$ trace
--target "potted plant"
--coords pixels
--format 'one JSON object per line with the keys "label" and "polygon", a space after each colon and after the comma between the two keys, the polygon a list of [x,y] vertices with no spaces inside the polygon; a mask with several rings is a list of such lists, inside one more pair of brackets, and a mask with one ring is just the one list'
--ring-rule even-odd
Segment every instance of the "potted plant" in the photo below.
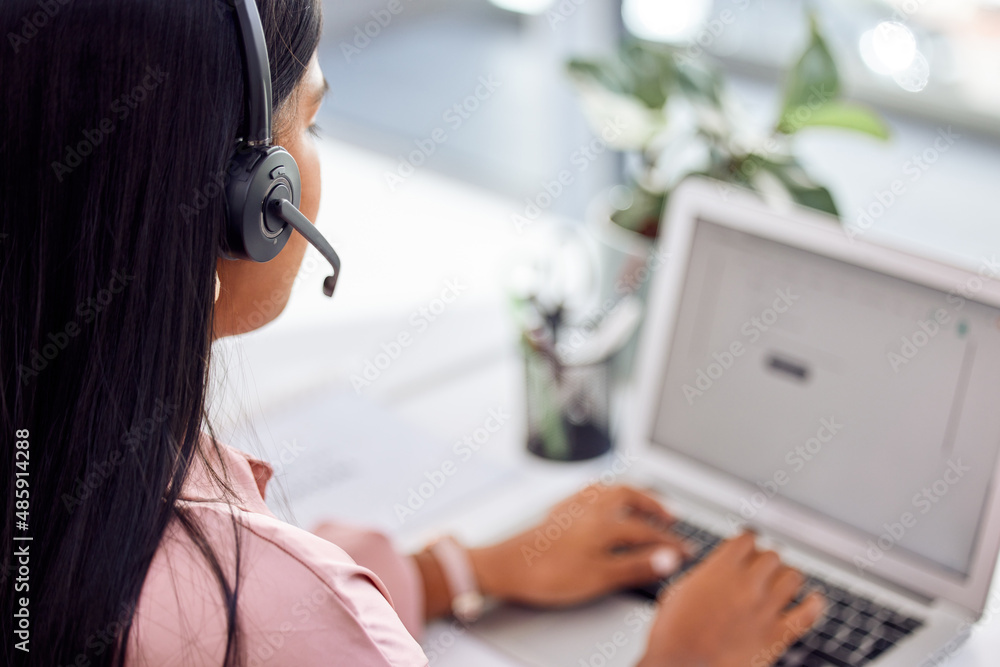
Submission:
{"label": "potted plant", "polygon": [[769,202],[795,202],[840,217],[833,195],[810,175],[795,155],[795,138],[805,128],[830,127],[865,133],[882,140],[889,138],[889,127],[875,111],[844,99],[838,68],[815,17],[810,17],[809,40],[803,52],[787,73],[779,114],[772,126],[762,131],[744,116],[728,91],[720,68],[692,50],[636,40],[625,42],[614,56],[593,59],[575,58],[566,65],[582,101],[586,117],[597,133],[613,122],[623,129],[608,144],[626,155],[626,182],[601,195],[591,207],[591,230],[603,247],[601,302],[624,297],[630,292],[644,295],[654,240],[660,232],[661,215],[674,188],[687,176],[701,175],[756,191]]}

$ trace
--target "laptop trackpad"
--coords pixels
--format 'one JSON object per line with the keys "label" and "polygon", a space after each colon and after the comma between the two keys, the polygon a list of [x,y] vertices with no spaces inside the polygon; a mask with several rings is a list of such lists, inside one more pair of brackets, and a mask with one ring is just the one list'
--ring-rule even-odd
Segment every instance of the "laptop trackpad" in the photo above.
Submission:
{"label": "laptop trackpad", "polygon": [[655,612],[652,603],[626,594],[619,594],[585,605],[566,610],[542,611],[511,606],[504,606],[488,614],[472,627],[475,635],[527,665],[542,667],[574,667],[596,665],[607,667],[632,667],[639,661],[647,644],[649,628]]}

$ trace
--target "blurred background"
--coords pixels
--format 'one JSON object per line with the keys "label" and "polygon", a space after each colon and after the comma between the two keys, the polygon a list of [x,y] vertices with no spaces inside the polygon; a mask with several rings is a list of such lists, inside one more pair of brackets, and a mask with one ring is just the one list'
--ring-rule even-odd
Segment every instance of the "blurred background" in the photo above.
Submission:
{"label": "blurred background", "polygon": [[[624,38],[639,37],[695,49],[721,66],[739,103],[754,117],[766,119],[778,103],[781,81],[808,37],[807,11],[816,11],[850,97],[885,112],[895,133],[888,146],[819,131],[805,140],[802,155],[842,201],[848,223],[878,188],[886,186],[911,153],[921,153],[939,126],[952,126],[964,136],[946,163],[929,175],[928,185],[879,221],[878,228],[907,237],[910,229],[965,216],[990,229],[987,199],[1000,168],[994,158],[1000,131],[1000,3],[993,0],[842,0],[819,2],[785,0],[400,0],[402,11],[383,27],[376,17],[389,6],[388,0],[325,2],[326,29],[320,59],[333,90],[322,115],[328,136],[393,157],[407,153],[441,121],[445,110],[471,93],[481,75],[491,75],[503,84],[427,162],[428,168],[489,189],[517,201],[536,195],[540,183],[552,178],[591,135],[566,73],[565,61],[572,56],[611,53]],[[621,179],[621,159],[606,154],[551,207],[552,212],[581,219],[596,191]],[[873,32],[887,21],[910,33],[893,37],[896,54],[873,47]],[[734,19],[721,23],[727,11]]]}
{"label": "blurred background", "polygon": [[[333,301],[322,296],[323,261],[310,249],[282,318],[250,334],[215,344],[214,422],[221,438],[276,464],[269,500],[275,512],[308,528],[328,516],[388,531],[401,549],[417,548],[445,531],[475,545],[514,530],[591,479],[614,480],[615,452],[581,463],[552,462],[534,453],[566,458],[565,443],[576,436],[588,455],[601,453],[628,413],[632,345],[652,270],[666,262],[655,253],[659,214],[674,187],[689,174],[709,174],[729,186],[748,186],[779,206],[793,201],[833,214],[855,235],[970,267],[991,278],[1000,274],[997,191],[1000,183],[1000,0],[325,0],[325,33],[318,56],[331,90],[319,115],[323,200],[317,224],[341,255],[344,270]],[[551,350],[560,326],[559,339],[588,341],[570,349],[598,364],[566,372]],[[437,665],[510,665],[458,642]],[[455,639],[443,625],[431,630],[428,643]]]}
{"label": "blurred background", "polygon": [[[360,464],[348,444],[367,438],[412,440],[418,430],[430,443],[430,462],[399,465],[422,471],[447,458],[450,447],[478,430],[492,409],[511,416],[478,457],[491,471],[459,483],[482,494],[509,469],[523,470],[527,427],[523,296],[539,294],[541,275],[583,293],[592,305],[576,308],[587,334],[610,313],[593,311],[624,272],[649,264],[662,200],[684,175],[703,172],[756,190],[774,201],[792,200],[834,213],[856,234],[974,268],[995,271],[1000,235],[995,198],[1000,178],[1000,3],[996,0],[415,0],[325,0],[325,33],[318,57],[332,89],[318,117],[324,196],[318,223],[343,258],[344,273],[332,302],[321,295],[323,264],[309,251],[284,316],[259,331],[215,346],[220,371],[215,413],[224,438],[270,457],[305,447],[333,457],[316,470],[350,470]],[[394,523],[388,504],[381,520],[362,511],[358,517],[418,543],[422,525],[439,527],[443,515],[424,513],[425,522]],[[557,470],[545,468],[541,478],[555,498],[579,479],[560,489]],[[371,423],[398,420],[405,428],[372,437]],[[646,289],[644,272],[614,302]],[[292,410],[309,427],[280,429]],[[614,382],[628,382],[628,363],[614,368]],[[795,118],[818,94],[825,106]]]}

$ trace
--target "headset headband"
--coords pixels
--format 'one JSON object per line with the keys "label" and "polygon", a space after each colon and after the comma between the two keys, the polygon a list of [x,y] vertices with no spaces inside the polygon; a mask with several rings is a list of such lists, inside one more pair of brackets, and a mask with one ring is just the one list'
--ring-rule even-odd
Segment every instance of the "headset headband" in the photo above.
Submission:
{"label": "headset headband", "polygon": [[270,69],[267,48],[262,23],[255,0],[236,0],[234,5],[238,18],[238,24],[242,48],[244,75],[246,113],[243,140],[251,146],[269,145],[272,139],[271,132],[272,94]]}
{"label": "headset headband", "polygon": [[300,173],[292,155],[283,148],[271,145],[272,90],[268,53],[261,18],[255,0],[227,0],[236,10],[244,74],[245,123],[242,129],[243,137],[233,160],[238,167],[226,186],[228,223],[226,257],[265,262],[274,259],[284,246],[294,228],[329,261],[335,273],[324,280],[324,294],[332,297],[340,272],[340,261],[334,249],[307,217],[297,209],[300,198]]}

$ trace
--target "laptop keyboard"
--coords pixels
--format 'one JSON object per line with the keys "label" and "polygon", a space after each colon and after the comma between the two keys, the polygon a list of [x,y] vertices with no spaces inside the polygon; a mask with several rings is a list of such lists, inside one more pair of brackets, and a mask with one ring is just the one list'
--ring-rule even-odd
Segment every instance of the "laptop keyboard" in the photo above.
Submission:
{"label": "laptop keyboard", "polygon": [[[873,661],[923,625],[922,621],[814,577],[807,576],[803,591],[820,591],[826,598],[828,604],[826,614],[813,629],[798,641],[775,663],[776,667],[860,667]],[[642,594],[654,599],[662,587],[669,584],[699,562],[722,541],[720,537],[687,522],[677,521],[672,529],[692,546],[696,556],[684,564],[681,570],[665,580],[637,590]]]}

